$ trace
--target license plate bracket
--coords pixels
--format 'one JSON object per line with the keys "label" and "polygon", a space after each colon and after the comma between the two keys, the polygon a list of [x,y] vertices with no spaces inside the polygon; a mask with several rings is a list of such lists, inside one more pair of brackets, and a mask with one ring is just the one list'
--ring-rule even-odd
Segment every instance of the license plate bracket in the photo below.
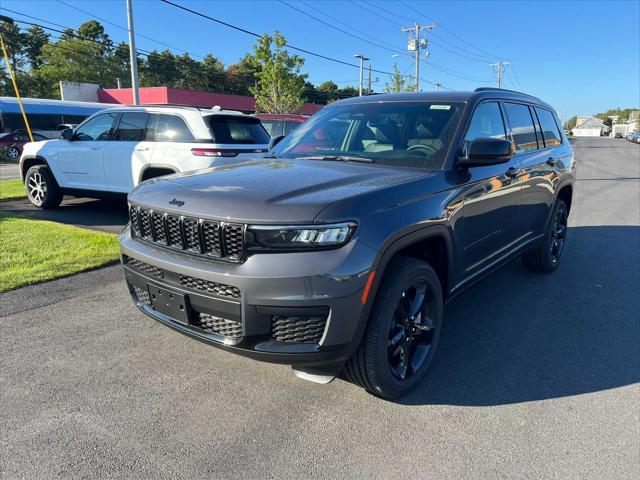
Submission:
{"label": "license plate bracket", "polygon": [[188,297],[183,294],[149,282],[147,285],[151,299],[153,309],[159,313],[163,314],[176,321],[185,324],[189,324],[190,307]]}

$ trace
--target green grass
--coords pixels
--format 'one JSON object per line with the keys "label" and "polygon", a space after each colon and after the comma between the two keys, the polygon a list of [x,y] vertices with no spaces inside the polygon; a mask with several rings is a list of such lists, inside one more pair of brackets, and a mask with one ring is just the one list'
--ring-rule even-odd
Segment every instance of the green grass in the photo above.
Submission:
{"label": "green grass", "polygon": [[47,221],[33,220],[19,217],[0,211],[0,292],[11,290],[23,286],[62,277],[103,266],[118,259],[119,250],[116,234],[92,231],[72,226]]}
{"label": "green grass", "polygon": [[5,200],[12,199],[23,198],[27,197],[24,185],[20,179],[12,179],[0,181],[0,200]]}

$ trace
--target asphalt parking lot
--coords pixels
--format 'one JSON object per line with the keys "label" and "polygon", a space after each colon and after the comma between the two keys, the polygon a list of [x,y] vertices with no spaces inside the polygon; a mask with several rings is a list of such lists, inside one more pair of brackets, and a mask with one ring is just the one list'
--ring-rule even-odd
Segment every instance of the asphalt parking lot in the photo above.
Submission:
{"label": "asphalt parking lot", "polygon": [[422,387],[397,403],[383,401],[340,379],[324,387],[296,379],[287,367],[265,364],[228,354],[181,336],[138,313],[129,298],[118,266],[0,294],[0,478],[309,478],[635,478],[640,470],[640,295],[640,146],[621,140],[594,138],[575,141],[579,182],[573,204],[567,248],[560,268],[553,276],[528,273],[516,260],[455,299],[446,308],[446,322],[438,353]]}

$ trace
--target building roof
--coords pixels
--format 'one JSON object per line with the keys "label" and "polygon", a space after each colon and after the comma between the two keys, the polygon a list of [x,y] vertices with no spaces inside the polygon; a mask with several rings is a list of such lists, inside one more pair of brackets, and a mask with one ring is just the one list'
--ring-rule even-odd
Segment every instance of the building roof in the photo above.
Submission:
{"label": "building roof", "polygon": [[591,117],[579,124],[572,128],[575,129],[589,129],[602,128],[605,126],[602,120],[596,117],[593,116]]}

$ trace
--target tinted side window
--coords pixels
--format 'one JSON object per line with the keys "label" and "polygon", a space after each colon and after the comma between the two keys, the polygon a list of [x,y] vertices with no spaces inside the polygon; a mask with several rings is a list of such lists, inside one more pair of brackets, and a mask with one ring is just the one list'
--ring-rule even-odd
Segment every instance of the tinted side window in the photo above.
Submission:
{"label": "tinted side window", "polygon": [[463,146],[463,154],[466,152],[471,142],[476,139],[489,137],[498,138],[505,138],[506,134],[505,127],[498,102],[486,102],[479,105],[474,112],[466,134]]}
{"label": "tinted side window", "polygon": [[561,134],[551,112],[545,109],[539,108],[535,108],[541,125],[544,140],[546,147],[560,145],[562,142]]}
{"label": "tinted side window", "polygon": [[127,113],[123,113],[119,122],[115,137],[115,140],[120,141],[140,141],[144,139],[147,122],[149,118],[149,114],[141,112],[131,112]]}
{"label": "tinted side window", "polygon": [[79,141],[104,140],[108,140],[110,132],[113,126],[114,121],[116,117],[116,113],[105,113],[92,118],[76,130],[74,134],[74,140]]}
{"label": "tinted side window", "polygon": [[262,119],[261,122],[263,126],[269,135],[273,137],[273,129],[275,122],[274,120],[268,119]]}
{"label": "tinted side window", "polygon": [[185,122],[181,117],[175,115],[153,114],[148,131],[148,135],[147,139],[162,142],[190,142],[195,140]]}
{"label": "tinted side window", "polygon": [[267,144],[270,140],[269,136],[265,130],[261,125],[259,119],[252,117],[240,117],[220,115],[209,115],[207,119],[211,130],[214,143],[225,144]]}
{"label": "tinted side window", "polygon": [[538,149],[537,140],[532,117],[528,106],[523,104],[505,103],[505,109],[510,129],[511,136],[516,148],[516,153],[522,153]]}
{"label": "tinted side window", "polygon": [[284,133],[283,133],[285,136],[292,132],[292,131],[300,125],[300,122],[298,122],[290,120],[286,120],[284,123]]}

